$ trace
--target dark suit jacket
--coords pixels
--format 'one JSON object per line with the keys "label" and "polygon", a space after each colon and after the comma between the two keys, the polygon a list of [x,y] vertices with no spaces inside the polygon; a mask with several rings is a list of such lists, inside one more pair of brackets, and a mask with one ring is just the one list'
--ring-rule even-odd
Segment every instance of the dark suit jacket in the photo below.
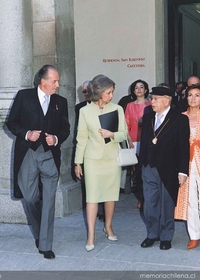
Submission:
{"label": "dark suit jacket", "polygon": [[151,105],[149,105],[145,107],[144,110],[144,114],[146,114],[152,112],[153,110]]}
{"label": "dark suit jacket", "polygon": [[79,116],[79,112],[81,108],[87,105],[87,101],[82,101],[84,102],[81,102],[75,105],[75,110],[76,118],[75,122],[77,126],[78,124]]}
{"label": "dark suit jacket", "polygon": [[122,108],[124,109],[124,113],[126,109],[128,103],[135,101],[134,100],[133,96],[130,94],[125,96],[124,96],[119,100],[118,105],[122,106]]}
{"label": "dark suit jacket", "polygon": [[[155,144],[154,158],[154,162],[159,174],[161,179],[169,193],[175,202],[176,203],[179,184],[178,181],[178,172],[188,174],[189,162],[189,136],[190,134],[188,117],[177,112],[171,108],[166,117],[164,121],[165,122],[169,120],[166,125],[160,133],[158,139],[156,146]],[[150,143],[154,137],[153,129],[155,120],[155,112],[150,112],[152,113],[145,114],[143,118],[141,141],[140,153],[139,160],[140,165],[145,165],[146,159],[148,152]]]}
{"label": "dark suit jacket", "polygon": [[186,97],[185,99],[180,99],[177,104],[177,111],[182,112],[188,111],[187,110],[188,106],[188,102]]}
{"label": "dark suit jacket", "polygon": [[63,97],[56,94],[51,95],[49,107],[46,116],[44,116],[39,100],[37,92],[37,87],[32,89],[28,89],[20,90],[17,94],[14,100],[7,123],[7,126],[9,129],[16,137],[14,156],[14,196],[17,198],[21,198],[22,196],[21,192],[17,184],[17,180],[18,172],[24,157],[27,151],[31,146],[34,142],[29,141],[25,140],[25,136],[28,130],[42,130],[44,121],[45,118],[46,127],[46,131],[42,131],[54,135],[56,135],[58,139],[58,144],[55,146],[50,146],[54,159],[56,165],[59,172],[60,166],[60,144],[67,139],[70,133],[70,127],[68,119],[68,109],[67,100]]}

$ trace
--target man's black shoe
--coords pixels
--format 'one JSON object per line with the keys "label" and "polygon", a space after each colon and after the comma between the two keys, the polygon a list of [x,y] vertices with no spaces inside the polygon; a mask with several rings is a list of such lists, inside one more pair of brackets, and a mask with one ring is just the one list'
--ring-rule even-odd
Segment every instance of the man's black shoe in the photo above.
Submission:
{"label": "man's black shoe", "polygon": [[54,259],[55,257],[55,256],[54,252],[50,250],[51,251],[43,251],[39,250],[39,253],[44,255],[44,258],[49,259]]}
{"label": "man's black shoe", "polygon": [[159,241],[159,239],[158,238],[154,239],[147,238],[141,243],[141,247],[143,248],[147,248],[151,246],[157,241]]}
{"label": "man's black shoe", "polygon": [[160,249],[163,250],[167,250],[171,248],[171,241],[161,241],[160,244]]}
{"label": "man's black shoe", "polygon": [[35,245],[37,249],[39,246],[39,240],[37,239],[35,239]]}

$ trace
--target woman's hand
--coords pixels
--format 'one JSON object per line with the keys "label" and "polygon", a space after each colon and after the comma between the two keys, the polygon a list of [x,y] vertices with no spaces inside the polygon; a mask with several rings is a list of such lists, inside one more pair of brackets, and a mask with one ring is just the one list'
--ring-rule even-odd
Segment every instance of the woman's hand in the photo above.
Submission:
{"label": "woman's hand", "polygon": [[134,145],[132,140],[130,136],[128,134],[127,139],[129,147],[130,148],[134,148]]}
{"label": "woman's hand", "polygon": [[132,148],[130,149],[134,148],[134,145],[132,141],[127,143],[129,143],[129,148]]}
{"label": "woman's hand", "polygon": [[99,132],[103,138],[110,138],[114,139],[114,133],[108,130],[100,128],[99,131]]}
{"label": "woman's hand", "polygon": [[80,181],[81,179],[82,174],[83,176],[82,169],[82,168],[80,164],[76,164],[75,167],[75,172],[76,176]]}

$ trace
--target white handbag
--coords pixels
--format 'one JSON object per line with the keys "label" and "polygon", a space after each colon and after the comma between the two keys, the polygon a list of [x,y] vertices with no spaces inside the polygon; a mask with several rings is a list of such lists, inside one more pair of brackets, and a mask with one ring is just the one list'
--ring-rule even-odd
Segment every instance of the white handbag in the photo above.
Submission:
{"label": "white handbag", "polygon": [[119,151],[118,155],[117,160],[118,165],[122,167],[124,166],[128,166],[137,164],[138,162],[138,161],[137,157],[135,153],[135,149],[133,148],[129,148],[128,142],[127,140],[126,143],[128,148],[121,148],[120,143],[119,146]]}

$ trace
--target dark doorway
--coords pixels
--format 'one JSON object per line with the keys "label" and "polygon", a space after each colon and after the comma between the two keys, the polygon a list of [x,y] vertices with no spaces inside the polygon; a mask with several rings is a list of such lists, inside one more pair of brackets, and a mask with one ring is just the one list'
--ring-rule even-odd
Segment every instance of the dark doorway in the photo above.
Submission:
{"label": "dark doorway", "polygon": [[[182,25],[183,27],[182,18],[182,14],[179,10],[180,6],[185,5],[193,5],[199,3],[200,3],[200,1],[192,0],[168,0],[168,57],[169,61],[168,68],[169,72],[168,74],[169,80],[169,84],[172,90],[174,90],[175,83],[179,81],[184,80],[183,69],[183,36]],[[197,64],[196,66],[194,61],[193,69],[191,71],[190,75],[197,75]]]}

